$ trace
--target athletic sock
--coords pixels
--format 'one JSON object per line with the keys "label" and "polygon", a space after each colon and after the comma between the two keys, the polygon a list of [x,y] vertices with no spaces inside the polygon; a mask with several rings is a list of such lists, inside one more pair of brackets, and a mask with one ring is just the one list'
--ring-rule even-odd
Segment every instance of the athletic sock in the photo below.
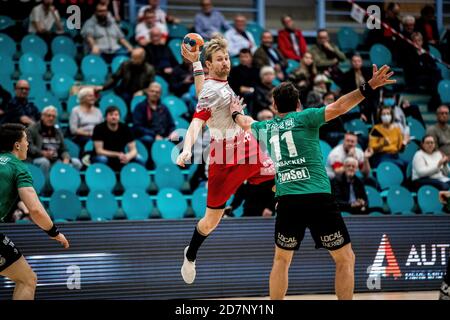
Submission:
{"label": "athletic sock", "polygon": [[199,249],[203,242],[208,236],[202,235],[198,230],[198,226],[196,226],[186,254],[187,259],[192,262],[196,260],[196,256]]}

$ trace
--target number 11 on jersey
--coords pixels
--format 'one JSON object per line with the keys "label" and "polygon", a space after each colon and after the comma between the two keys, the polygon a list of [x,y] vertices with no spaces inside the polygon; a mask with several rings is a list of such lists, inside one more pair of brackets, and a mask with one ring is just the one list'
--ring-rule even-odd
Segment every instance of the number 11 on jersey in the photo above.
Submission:
{"label": "number 11 on jersey", "polygon": [[[289,156],[290,157],[297,157],[298,153],[295,145],[294,142],[292,131],[287,131],[281,135],[281,140],[285,140],[288,148]],[[280,144],[280,137],[277,133],[277,135],[272,136],[269,141],[275,153],[276,160],[279,161],[282,159],[281,149]]]}

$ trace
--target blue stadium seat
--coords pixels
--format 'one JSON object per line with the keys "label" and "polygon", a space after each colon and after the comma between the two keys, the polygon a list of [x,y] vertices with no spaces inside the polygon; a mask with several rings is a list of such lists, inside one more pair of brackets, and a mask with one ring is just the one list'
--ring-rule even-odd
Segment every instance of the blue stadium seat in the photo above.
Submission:
{"label": "blue stadium seat", "polygon": [[81,66],[81,70],[84,77],[84,78],[88,78],[90,76],[95,76],[99,78],[100,79],[105,79],[107,74],[108,74],[108,68],[106,63],[100,56],[92,55],[87,55],[82,59]]}
{"label": "blue stadium seat", "polygon": [[114,57],[113,61],[112,59],[111,67],[112,73],[115,73],[120,67],[122,63],[129,60],[129,57],[121,55]]}
{"label": "blue stadium seat", "polygon": [[42,75],[38,74],[22,74],[19,79],[28,81],[29,85],[30,85],[29,98],[33,99],[40,95],[44,92],[47,92],[47,90],[45,82],[42,78]]}
{"label": "blue stadium seat", "polygon": [[127,109],[127,105],[126,104],[122,98],[114,94],[107,94],[101,98],[99,103],[99,107],[103,115],[104,114],[105,114],[106,109],[111,106],[115,106],[119,108],[121,117],[121,119],[126,119],[128,111]]}
{"label": "blue stadium seat", "polygon": [[[149,155],[149,153],[146,147],[141,141],[137,140],[135,140],[137,151],[139,156],[143,162],[147,162]],[[128,149],[126,146],[126,151],[128,151]]]}
{"label": "blue stadium seat", "polygon": [[166,80],[160,76],[158,75],[155,76],[155,81],[161,85],[162,92],[161,95],[161,99],[169,94],[169,86]]}
{"label": "blue stadium seat", "polygon": [[14,84],[10,76],[11,75],[1,74],[0,72],[0,85],[11,94],[14,95]]}
{"label": "blue stadium seat", "polygon": [[174,57],[175,57],[179,64],[181,64],[183,60],[181,53],[181,39],[172,39],[171,41],[170,39],[168,46],[172,53]]}
{"label": "blue stadium seat", "polygon": [[417,140],[417,141],[421,142],[422,139],[426,132],[426,131],[422,124],[417,120],[411,117],[408,117],[407,119],[407,123],[410,128],[410,135],[411,139]]}
{"label": "blue stadium seat", "polygon": [[134,96],[131,102],[131,112],[133,112],[137,105],[143,101],[145,101],[147,99],[145,95],[137,95],[139,96]]}
{"label": "blue stadium seat", "polygon": [[159,191],[156,198],[157,207],[161,214],[161,217],[165,219],[178,219],[183,218],[185,213],[187,209],[187,205],[186,200],[181,193],[177,190],[171,188],[167,188]]}
{"label": "blue stadium seat", "polygon": [[45,184],[46,179],[43,172],[42,171],[39,167],[30,163],[26,163],[28,169],[32,177],[33,181],[33,186],[37,194],[40,194]]}
{"label": "blue stadium seat", "polygon": [[401,153],[399,155],[400,158],[406,161],[411,162],[416,152],[418,151],[419,147],[414,141],[410,141],[407,145],[404,151]]}
{"label": "blue stadium seat", "polygon": [[323,158],[323,162],[325,166],[327,159],[327,158],[332,149],[330,145],[326,142],[322,140],[320,140],[320,145],[321,151]]}
{"label": "blue stadium seat", "polygon": [[442,209],[443,205],[439,202],[439,190],[432,186],[426,185],[420,188],[417,193],[418,204],[420,208],[423,213],[429,213],[438,214],[442,213]]}
{"label": "blue stadium seat", "polygon": [[79,158],[80,152],[80,147],[75,143],[71,140],[67,138],[65,138],[64,141],[66,148],[71,158]]}
{"label": "blue stadium seat", "polygon": [[86,85],[102,86],[105,82],[105,78],[101,76],[97,75],[88,75],[83,77],[83,84]]}
{"label": "blue stadium seat", "polygon": [[14,73],[15,67],[12,57],[3,53],[0,53],[0,65],[2,66],[0,69],[0,74],[10,76]]}
{"label": "blue stadium seat", "polygon": [[0,30],[2,30],[6,29],[15,25],[15,21],[11,18],[7,16],[1,15],[0,18]]}
{"label": "blue stadium seat", "polygon": [[176,38],[180,39],[184,38],[185,35],[189,33],[189,31],[187,27],[185,25],[181,24],[168,24],[168,29],[170,38]]}
{"label": "blue stadium seat", "polygon": [[112,220],[114,216],[117,212],[119,208],[116,200],[114,196],[110,192],[103,190],[97,190],[89,192],[86,203],[86,208],[91,218],[91,220],[95,221]]}
{"label": "blue stadium seat", "polygon": [[57,98],[62,99],[66,99],[69,97],[70,91],[75,82],[74,78],[68,75],[64,74],[54,74],[51,80],[50,85],[52,91]]}
{"label": "blue stadium seat", "polygon": [[403,181],[404,178],[401,169],[395,164],[391,162],[382,162],[377,166],[376,177],[378,182],[382,190],[386,189],[394,185],[400,185]]}
{"label": "blue stadium seat", "polygon": [[439,63],[437,63],[437,65],[441,72],[442,78],[445,80],[450,80],[450,68],[449,68],[443,64]]}
{"label": "blue stadium seat", "polygon": [[286,73],[289,74],[296,70],[300,65],[300,63],[298,61],[290,59],[288,59],[287,62],[288,64],[286,69]]}
{"label": "blue stadium seat", "polygon": [[166,106],[169,110],[173,118],[176,118],[181,116],[187,112],[188,110],[186,105],[184,101],[181,99],[175,96],[169,95],[162,99],[162,104]]}
{"label": "blue stadium seat", "polygon": [[383,201],[378,191],[374,188],[366,185],[365,187],[365,191],[368,199],[368,208],[372,209],[373,208],[383,208]]}
{"label": "blue stadium seat", "polygon": [[1,33],[0,34],[0,54],[5,55],[11,57],[16,53],[16,44],[14,40],[9,36],[5,34]]}
{"label": "blue stadium seat", "polygon": [[70,114],[73,108],[79,105],[78,95],[71,95],[68,100],[67,103],[67,112]]}
{"label": "blue stadium seat", "polygon": [[438,49],[431,45],[429,45],[429,52],[434,56],[440,59],[442,59],[442,56],[439,50]]}
{"label": "blue stadium seat", "polygon": [[[231,64],[231,67],[234,67],[239,65],[240,63],[239,57],[232,57],[230,60]],[[195,91],[195,85],[193,85],[194,89]]]}
{"label": "blue stadium seat", "polygon": [[100,190],[111,192],[116,184],[116,177],[113,170],[105,164],[99,163],[95,163],[90,165],[86,171],[85,176],[86,183],[91,192],[93,191]]}
{"label": "blue stadium seat", "polygon": [[80,33],[80,29],[75,26],[77,25],[74,25],[74,21],[69,21],[66,19],[62,17],[61,19],[61,23],[63,24],[64,29],[64,33],[68,35],[73,38],[75,38]]}
{"label": "blue stadium seat", "polygon": [[146,191],[150,184],[150,177],[147,172],[146,168],[139,164],[135,163],[129,163],[121,169],[120,175],[120,179],[121,183],[125,189],[125,190],[137,188]]}
{"label": "blue stadium seat", "polygon": [[56,54],[58,55],[54,55],[52,59],[51,58],[50,68],[53,74],[63,74],[67,75],[71,77],[75,77],[76,76],[78,71],[78,67],[74,59],[71,57],[67,55],[63,54]]}
{"label": "blue stadium seat", "polygon": [[392,186],[388,189],[387,194],[387,203],[390,210],[392,214],[414,214],[412,211],[414,204],[414,200],[412,195],[409,190],[401,186]]}
{"label": "blue stadium seat", "polygon": [[127,216],[128,220],[144,220],[149,218],[151,213],[153,210],[153,203],[149,195],[145,191],[145,189],[131,188],[133,189],[127,189],[123,195],[122,200],[122,208]]}
{"label": "blue stadium seat", "polygon": [[207,191],[205,187],[200,187],[196,189],[192,195],[192,208],[197,218],[201,218],[204,216],[206,208],[207,200]]}
{"label": "blue stadium seat", "polygon": [[52,40],[51,45],[52,54],[55,55],[62,54],[75,58],[77,51],[76,45],[75,44],[72,39],[66,36],[57,36]]}
{"label": "blue stadium seat", "polygon": [[[154,142],[151,149],[151,155],[154,162],[156,166],[158,166],[166,164],[174,164],[176,159],[176,156],[178,156],[178,151],[177,151],[175,146],[172,142],[163,140],[159,140]],[[174,157],[172,159],[172,153],[174,153]]]}
{"label": "blue stadium seat", "polygon": [[371,48],[369,53],[371,62],[379,67],[380,67],[386,64],[387,65],[391,65],[392,61],[392,55],[389,49],[383,45],[381,44],[374,44]]}
{"label": "blue stadium seat", "polygon": [[46,43],[42,38],[37,35],[33,34],[28,34],[22,39],[21,44],[21,51],[24,53],[32,53],[42,58],[44,58],[48,51],[48,47]]}
{"label": "blue stadium seat", "polygon": [[180,168],[174,164],[166,164],[164,165],[156,166],[154,179],[158,189],[171,188],[175,189],[180,190],[184,183],[184,178]]}
{"label": "blue stadium seat", "polygon": [[57,190],[51,195],[49,204],[49,208],[52,216],[54,220],[62,220],[60,219],[69,220],[76,220],[80,213],[82,209],[81,202],[74,192],[69,191],[65,190]]}
{"label": "blue stadium seat", "polygon": [[450,80],[442,80],[439,82],[438,89],[438,90],[442,103],[450,103]]}
{"label": "blue stadium seat", "polygon": [[94,150],[94,144],[92,140],[90,140],[84,145],[83,152],[85,153],[90,152]]}
{"label": "blue stadium seat", "polygon": [[119,25],[122,31],[127,39],[130,40],[133,38],[134,38],[134,27],[130,22],[125,20],[121,20]]}
{"label": "blue stadium seat", "polygon": [[50,92],[46,91],[42,92],[39,92],[35,98],[34,101],[35,104],[39,110],[40,111],[42,111],[45,107],[50,106],[54,106],[57,110],[59,118],[60,117],[63,111],[60,101]]}
{"label": "blue stadium seat", "polygon": [[63,190],[72,191],[70,192],[76,193],[81,183],[80,173],[75,169],[67,164],[61,163],[57,163],[52,166],[50,173],[50,183],[54,191]]}
{"label": "blue stadium seat", "polygon": [[260,46],[262,33],[263,33],[264,29],[256,22],[248,21],[250,22],[247,22],[246,30],[248,31],[253,35],[255,42],[257,46]]}
{"label": "blue stadium seat", "polygon": [[176,118],[174,118],[174,122],[177,129],[183,129],[187,130],[189,126],[189,121],[188,123],[185,119],[178,117]]}
{"label": "blue stadium seat", "polygon": [[344,52],[353,52],[357,47],[359,43],[359,36],[353,28],[349,27],[341,27],[338,32],[337,35],[337,42],[340,49]]}
{"label": "blue stadium seat", "polygon": [[358,119],[354,119],[344,123],[344,127],[346,131],[351,131],[357,134],[359,134],[363,136],[364,137],[368,137],[368,130],[367,126],[362,120]]}
{"label": "blue stadium seat", "polygon": [[45,74],[46,70],[46,65],[43,59],[39,56],[33,53],[25,53],[20,57],[19,62],[19,69],[22,74],[38,75],[42,76]]}

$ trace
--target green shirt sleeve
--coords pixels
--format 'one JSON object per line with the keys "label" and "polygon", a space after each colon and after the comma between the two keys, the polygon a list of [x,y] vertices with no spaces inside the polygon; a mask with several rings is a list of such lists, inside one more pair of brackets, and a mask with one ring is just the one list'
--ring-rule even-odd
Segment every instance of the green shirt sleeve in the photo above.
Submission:
{"label": "green shirt sleeve", "polygon": [[16,183],[17,189],[18,189],[26,187],[33,187],[33,181],[31,175],[28,170],[24,167],[23,166],[19,166],[17,169],[16,178]]}
{"label": "green shirt sleeve", "polygon": [[262,130],[266,128],[266,122],[268,121],[259,121],[251,124],[251,130],[253,134],[256,138],[258,138],[260,130]]}
{"label": "green shirt sleeve", "polygon": [[317,128],[321,126],[326,123],[325,118],[325,110],[326,106],[324,106],[320,108],[309,108],[300,112],[297,112],[294,117],[298,121],[303,123],[306,127],[313,128]]}

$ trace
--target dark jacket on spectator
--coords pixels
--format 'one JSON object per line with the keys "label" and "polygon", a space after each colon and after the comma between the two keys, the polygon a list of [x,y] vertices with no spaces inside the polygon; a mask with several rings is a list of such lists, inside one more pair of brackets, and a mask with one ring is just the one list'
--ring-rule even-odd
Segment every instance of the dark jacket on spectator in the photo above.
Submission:
{"label": "dark jacket on spectator", "polygon": [[161,135],[163,137],[167,137],[175,130],[175,126],[174,121],[167,107],[163,105],[159,104],[156,111],[152,111],[147,101],[145,100],[137,105],[133,113],[134,131],[137,137],[141,137],[147,135],[154,137],[157,135]]}
{"label": "dark jacket on spectator", "polygon": [[[180,97],[189,90],[190,87],[194,82],[192,67],[192,64],[182,63],[174,68],[171,76],[170,83],[169,82],[171,92]],[[185,82],[186,79],[190,81]]]}
{"label": "dark jacket on spectator", "polygon": [[147,62],[154,66],[158,74],[163,74],[163,70],[166,68],[173,68],[178,65],[178,62],[172,53],[167,45],[161,45],[149,44],[144,48],[146,52]]}
{"label": "dark jacket on spectator", "polygon": [[[349,202],[350,198],[350,181],[349,183],[346,176],[344,172],[344,174],[336,175],[336,177],[331,180],[331,184],[333,193],[334,194],[340,210],[352,213],[367,213],[367,210],[363,212],[358,209],[352,208]],[[358,177],[354,176],[353,179],[353,188],[356,199],[363,199],[366,203],[367,207],[367,197],[363,183]]]}
{"label": "dark jacket on spectator", "polygon": [[14,96],[9,102],[6,107],[4,115],[1,120],[2,123],[21,123],[20,118],[23,116],[28,116],[36,122],[40,119],[40,113],[36,106],[31,102],[27,99],[20,100]]}
{"label": "dark jacket on spectator", "polygon": [[121,81],[118,88],[120,92],[127,92],[133,94],[138,91],[148,87],[151,82],[153,82],[155,75],[155,70],[153,66],[145,62],[144,64],[140,65],[135,65],[130,62],[132,61],[125,61],[115,73],[111,77],[104,86],[103,90],[107,90],[114,87]]}
{"label": "dark jacket on spectator", "polygon": [[278,31],[278,48],[285,58],[300,61],[301,59],[308,49],[306,41],[303,36],[301,31],[297,29],[297,30],[293,31],[294,35],[297,40],[299,47],[300,55],[296,53],[291,38],[291,31],[286,29]]}
{"label": "dark jacket on spectator", "polygon": [[253,104],[251,112],[252,117],[256,119],[258,112],[264,109],[269,109],[272,104],[272,90],[274,87],[272,84],[269,88],[263,84],[258,84],[255,89]]}
{"label": "dark jacket on spectator", "polygon": [[65,145],[63,133],[58,129],[54,127],[50,128],[44,127],[41,121],[39,121],[32,125],[28,129],[28,139],[29,143],[28,156],[32,159],[38,158],[42,156],[41,152],[43,149],[43,136],[42,134],[44,130],[48,130],[49,134],[59,143],[59,148],[60,149],[56,150],[58,155],[58,159],[62,159],[66,157],[70,159],[70,156]]}
{"label": "dark jacket on spectator", "polygon": [[260,46],[255,52],[253,56],[253,61],[254,65],[258,68],[262,68],[264,66],[271,66],[271,61],[275,64],[279,64],[283,70],[285,70],[287,66],[287,61],[282,54],[277,48],[270,48],[272,49],[274,54],[271,60],[269,49],[264,46]]}
{"label": "dark jacket on spectator", "polygon": [[[429,44],[429,40],[434,40],[438,42],[439,42],[440,38],[439,32],[436,20],[430,21],[432,22],[426,22],[421,16],[420,18],[416,20],[415,29],[422,34],[423,38],[425,44]],[[431,33],[430,35],[427,31],[427,25],[429,26]]]}
{"label": "dark jacket on spectator", "polygon": [[[0,85],[0,109],[4,111],[6,110],[6,107],[9,102],[11,99],[11,94]],[[0,123],[3,116],[4,115],[0,115]]]}
{"label": "dark jacket on spectator", "polygon": [[259,74],[259,69],[255,67],[248,67],[240,64],[240,65],[231,68],[229,79],[229,83],[234,92],[239,95],[240,94],[240,87],[243,86],[251,87],[255,88],[260,81]]}

